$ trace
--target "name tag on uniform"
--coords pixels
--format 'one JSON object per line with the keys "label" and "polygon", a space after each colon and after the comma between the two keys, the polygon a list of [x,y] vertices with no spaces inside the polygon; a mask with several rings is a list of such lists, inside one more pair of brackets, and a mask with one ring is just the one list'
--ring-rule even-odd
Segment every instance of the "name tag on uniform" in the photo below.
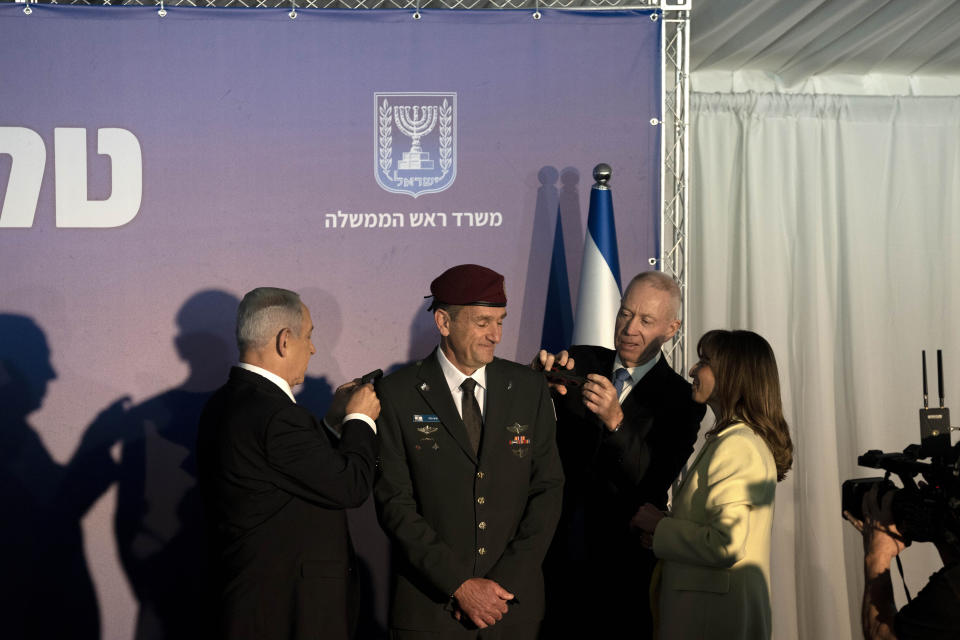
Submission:
{"label": "name tag on uniform", "polygon": [[438,416],[434,414],[413,414],[413,423],[439,423],[440,421]]}

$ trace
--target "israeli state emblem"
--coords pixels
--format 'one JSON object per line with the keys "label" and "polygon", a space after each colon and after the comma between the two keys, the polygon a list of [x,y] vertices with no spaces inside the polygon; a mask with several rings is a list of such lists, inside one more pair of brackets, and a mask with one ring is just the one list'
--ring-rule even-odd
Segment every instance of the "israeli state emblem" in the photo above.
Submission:
{"label": "israeli state emblem", "polygon": [[375,92],[375,173],[377,182],[385,191],[409,194],[415,198],[422,194],[441,192],[450,187],[456,177],[457,159],[456,129],[457,125],[456,92],[417,92],[411,93]]}

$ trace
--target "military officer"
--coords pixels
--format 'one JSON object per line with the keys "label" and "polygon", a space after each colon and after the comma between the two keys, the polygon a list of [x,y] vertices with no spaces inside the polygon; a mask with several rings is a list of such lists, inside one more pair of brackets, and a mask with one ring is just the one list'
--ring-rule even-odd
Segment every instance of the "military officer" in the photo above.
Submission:
{"label": "military officer", "polygon": [[374,489],[379,521],[393,542],[395,585],[390,615],[391,638],[426,638],[535,639],[544,611],[542,563],[561,511],[563,474],[556,446],[554,410],[543,374],[494,356],[506,314],[505,278],[487,267],[469,264],[449,268],[432,282],[430,307],[440,336],[439,345],[430,355],[382,379],[377,388],[382,407],[378,425],[382,459]]}

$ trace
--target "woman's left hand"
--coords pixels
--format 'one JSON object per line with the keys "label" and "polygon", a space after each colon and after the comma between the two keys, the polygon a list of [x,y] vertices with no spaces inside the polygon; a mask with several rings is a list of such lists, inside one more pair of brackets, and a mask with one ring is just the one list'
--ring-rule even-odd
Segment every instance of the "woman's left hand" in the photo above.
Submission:
{"label": "woman's left hand", "polygon": [[667,515],[651,503],[645,503],[632,518],[630,522],[631,529],[640,533],[641,543],[645,548],[652,548],[653,538],[658,523]]}

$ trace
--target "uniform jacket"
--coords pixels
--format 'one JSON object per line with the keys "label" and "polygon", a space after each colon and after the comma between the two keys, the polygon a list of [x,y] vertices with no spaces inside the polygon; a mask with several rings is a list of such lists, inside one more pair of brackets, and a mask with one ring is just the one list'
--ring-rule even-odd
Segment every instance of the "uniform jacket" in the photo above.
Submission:
{"label": "uniform jacket", "polygon": [[381,461],[374,491],[380,523],[393,541],[395,586],[390,616],[391,627],[440,632],[464,629],[452,616],[451,594],[469,577],[491,578],[517,597],[501,624],[535,622],[542,617],[544,604],[541,565],[559,517],[563,476],[556,447],[554,412],[543,376],[526,367],[497,358],[486,367],[486,410],[479,456],[474,453],[435,353],[382,379],[377,388],[383,409],[378,422]]}
{"label": "uniform jacket", "polygon": [[263,377],[240,368],[232,368],[228,383],[212,396],[201,415],[198,443],[199,481],[211,535],[211,550],[220,588],[221,630],[223,638],[259,640],[321,637],[335,639],[349,639],[355,626],[359,591],[344,508],[360,506],[369,494],[375,468],[376,440],[371,428],[358,419],[345,423],[339,443],[310,412],[291,401],[281,389]]}
{"label": "uniform jacket", "polygon": [[673,500],[671,516],[660,521],[654,535],[654,552],[663,562],[660,598],[660,637],[673,639],[722,638],[751,640],[769,638],[771,634],[769,575],[770,542],[777,472],[773,457],[766,443],[747,425],[739,423],[728,427],[705,443],[686,475]]}

